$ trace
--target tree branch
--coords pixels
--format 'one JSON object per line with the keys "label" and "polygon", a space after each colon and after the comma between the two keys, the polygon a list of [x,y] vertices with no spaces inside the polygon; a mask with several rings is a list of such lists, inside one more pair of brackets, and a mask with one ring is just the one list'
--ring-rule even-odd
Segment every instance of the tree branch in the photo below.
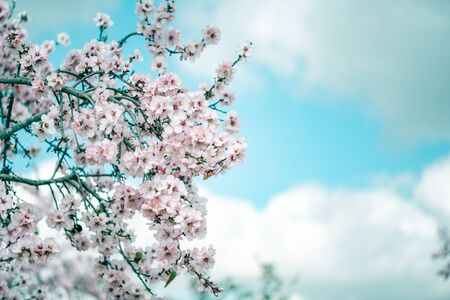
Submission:
{"label": "tree branch", "polygon": [[3,140],[8,138],[18,131],[25,128],[35,122],[39,121],[43,115],[49,112],[49,110],[45,110],[45,111],[39,113],[22,122],[18,123],[15,125],[7,129],[0,132],[0,140]]}
{"label": "tree branch", "polygon": [[122,47],[130,37],[138,35],[141,35],[142,37],[143,34],[135,32],[131,33],[127,35],[119,41],[119,47]]}
{"label": "tree branch", "polygon": [[9,84],[19,84],[31,86],[31,80],[27,78],[21,77],[14,77],[0,76],[0,83]]}
{"label": "tree branch", "polygon": [[0,174],[0,180],[4,181],[13,182],[23,183],[24,184],[36,186],[47,185],[55,183],[67,182],[71,180],[75,179],[80,175],[74,174],[73,174],[61,177],[50,179],[38,180],[26,178],[21,177],[13,175]]}
{"label": "tree branch", "polygon": [[[0,83],[7,84],[19,84],[31,86],[32,84],[30,79],[22,77],[14,77],[0,76]],[[66,93],[87,101],[91,103],[93,103],[93,101],[91,97],[87,94],[82,91],[76,89],[71,87],[65,86],[61,88],[62,92]]]}

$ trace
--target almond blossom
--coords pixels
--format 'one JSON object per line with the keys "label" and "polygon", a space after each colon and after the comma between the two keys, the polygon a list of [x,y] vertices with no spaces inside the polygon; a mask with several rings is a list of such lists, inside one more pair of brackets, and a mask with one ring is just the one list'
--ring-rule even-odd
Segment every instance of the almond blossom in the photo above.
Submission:
{"label": "almond blossom", "polygon": [[[118,39],[110,39],[106,32],[114,23],[110,16],[99,12],[94,18],[95,26],[99,27],[99,38],[86,41],[83,48],[70,50],[57,69],[48,60],[54,51],[62,51],[55,45],[69,46],[70,40],[68,33],[59,33],[56,40],[38,44],[28,41],[25,26],[28,15],[15,13],[5,0],[0,0],[0,93],[1,109],[0,155],[0,298],[52,298],[62,286],[69,295],[76,289],[100,299],[158,299],[156,288],[158,282],[168,284],[180,273],[195,277],[201,290],[217,295],[223,290],[210,277],[209,272],[214,264],[215,248],[186,248],[184,241],[201,240],[206,234],[206,199],[200,196],[193,182],[198,177],[205,179],[221,174],[243,161],[246,147],[245,140],[236,136],[241,124],[237,113],[222,110],[234,102],[236,96],[226,88],[234,77],[236,64],[250,55],[251,43],[239,51],[236,59],[219,64],[214,79],[197,90],[189,89],[178,75],[170,71],[169,65],[174,59],[194,61],[210,46],[218,43],[221,36],[219,29],[207,25],[201,32],[200,39],[183,44],[180,31],[171,27],[177,8],[173,0],[160,1],[137,0],[135,9],[138,19],[136,31]],[[58,264],[75,265],[59,257],[66,246],[86,256],[94,270],[91,287],[76,276],[63,282],[48,280],[36,288],[40,272]],[[29,167],[36,161],[40,152],[54,156],[55,165],[49,171],[51,177],[35,179],[29,176]],[[129,224],[134,217],[143,217],[151,239],[144,249],[136,245],[136,234]],[[127,49],[127,41],[132,38],[140,39],[152,58],[145,73],[137,72],[133,67],[144,59],[139,49]],[[64,242],[50,238],[41,238],[38,223],[42,223],[64,237]],[[37,197],[27,199],[18,194],[25,189]],[[24,276],[32,279],[20,281]]]}

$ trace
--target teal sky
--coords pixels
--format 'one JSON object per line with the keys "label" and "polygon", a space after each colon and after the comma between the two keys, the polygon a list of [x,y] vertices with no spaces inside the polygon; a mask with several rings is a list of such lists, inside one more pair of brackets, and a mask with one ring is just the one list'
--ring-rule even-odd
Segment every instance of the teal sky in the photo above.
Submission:
{"label": "teal sky", "polygon": [[[246,63],[240,64],[233,86],[237,99],[233,107],[241,116],[242,134],[247,140],[248,150],[245,162],[222,176],[199,182],[209,199],[207,240],[217,247],[217,274],[254,278],[257,270],[256,258],[273,262],[287,278],[293,274],[301,274],[296,300],[377,300],[381,299],[436,300],[448,299],[450,284],[434,275],[445,262],[431,261],[430,254],[438,248],[437,227],[448,223],[450,212],[450,100],[450,1],[388,0],[371,1],[349,0],[332,1],[320,0],[178,0],[177,26],[183,33],[182,41],[188,42],[197,37],[205,25],[217,25],[222,31],[222,42],[205,50],[203,57],[195,64],[179,63],[175,57],[170,61],[172,70],[178,72],[183,82],[193,89],[201,82],[212,80],[216,66],[224,60],[232,60],[239,45],[249,39],[255,43],[254,55]],[[32,40],[54,39],[59,31],[70,33],[73,48],[81,47],[87,39],[96,38],[98,33],[91,20],[97,11],[109,13],[116,24],[107,32],[110,38],[118,39],[135,30],[134,0],[88,0],[70,1],[48,0],[19,0],[19,7],[28,9],[32,18],[29,27]],[[138,36],[127,44],[128,49],[140,48],[145,59],[136,70],[149,73],[150,58]],[[59,66],[67,51],[61,47],[51,58]]]}
{"label": "teal sky", "polygon": [[[261,60],[267,59],[265,45],[259,39],[270,41],[271,37],[265,37],[274,31],[270,29],[263,32],[263,36],[255,37],[255,60],[250,59],[244,67],[247,73],[258,74],[259,78],[236,78],[238,99],[234,108],[240,113],[243,125],[242,135],[248,140],[248,156],[243,165],[223,176],[208,182],[208,186],[213,190],[223,194],[252,200],[259,205],[266,203],[272,196],[300,183],[309,182],[316,182],[329,187],[364,188],[373,184],[374,177],[381,175],[397,175],[401,173],[410,173],[418,175],[424,166],[448,153],[450,144],[448,138],[435,138],[431,135],[403,139],[397,135],[390,135],[389,121],[377,112],[376,107],[367,104],[368,92],[348,92],[339,90],[327,84],[314,84],[312,88],[306,86],[304,75],[309,63],[308,58],[301,55],[290,59],[288,68],[297,68],[298,72],[280,72],[276,66],[264,64]],[[225,35],[235,33],[227,28],[230,22],[221,22],[220,9],[232,11],[237,8],[244,12],[235,16],[235,23],[241,22],[240,17],[249,14],[251,20],[241,19],[244,23],[236,28],[257,24],[259,19],[270,28],[277,27],[266,14],[255,9],[254,17],[248,9],[253,9],[251,2],[242,6],[230,4],[214,4],[214,1],[193,1],[193,6],[198,5],[204,9],[203,22],[214,23],[216,17],[218,25],[223,27],[224,42],[236,45],[242,41],[227,42],[237,37]],[[191,18],[186,18],[181,25],[192,29]],[[295,23],[288,21],[286,30],[292,30],[295,34]],[[252,40],[252,32],[260,34],[260,30],[256,29],[248,32],[245,38]],[[180,11],[187,10],[188,6],[185,1],[180,7]],[[289,16],[283,8],[281,18]],[[423,98],[431,106],[436,105],[427,98]],[[439,96],[448,99],[450,92]],[[294,11],[296,5],[301,6],[294,1],[291,6]],[[385,83],[382,88],[389,89],[389,84]],[[283,55],[273,51],[272,56]],[[208,10],[213,12],[208,20]],[[446,49],[450,50],[447,44],[442,44]],[[276,22],[280,22],[274,11]],[[407,105],[414,105],[412,99]],[[446,78],[450,78],[448,68]],[[399,134],[409,135],[407,131]],[[286,44],[294,49],[295,45]],[[294,34],[291,39],[298,39]],[[245,84],[238,84],[241,79]]]}
{"label": "teal sky", "polygon": [[[381,175],[397,175],[403,173],[418,174],[426,165],[449,152],[450,144],[448,138],[419,139],[405,142],[389,135],[389,129],[380,115],[364,101],[368,96],[363,93],[349,95],[325,86],[317,85],[306,93],[298,92],[295,87],[302,86],[301,79],[280,74],[271,68],[251,59],[237,69],[245,68],[246,72],[257,73],[260,79],[245,86],[251,79],[243,79],[244,83],[234,85],[238,98],[233,108],[240,114],[243,123],[241,135],[248,140],[248,155],[244,164],[218,178],[210,179],[205,183],[208,188],[223,195],[249,199],[259,206],[263,206],[273,195],[299,183],[310,182],[318,182],[327,186],[336,187],[362,188],[372,184],[375,177]],[[61,20],[57,27],[50,23],[52,13],[32,15],[30,27],[31,38],[38,41],[54,38],[59,31],[67,31],[72,39],[71,47],[80,47],[86,37],[95,38],[97,33],[90,20],[95,12],[95,8],[84,11],[86,21],[82,22],[71,19]],[[112,16],[115,24],[107,33],[113,38],[117,39],[134,30],[136,22],[133,12],[134,8],[133,1],[113,1],[103,10]],[[184,18],[176,24],[182,29],[187,28],[185,41],[200,35],[201,26],[191,30],[198,23],[214,25],[214,19],[205,18],[191,23]],[[181,73],[183,81],[193,88],[201,81],[212,79],[205,74],[190,74],[173,58],[173,69]],[[54,64],[59,64],[65,54],[65,49],[59,49],[53,57]],[[137,67],[139,71],[145,72],[149,70],[149,59]],[[127,45],[130,49],[141,46],[138,37]],[[179,2],[179,12],[188,9],[187,4]],[[300,70],[305,62],[300,60],[290,62],[297,65]],[[255,44],[256,55],[264,45]],[[211,70],[222,60],[212,61]],[[230,36],[223,37],[229,40],[234,38]],[[234,41],[237,46],[243,41]],[[239,74],[235,81],[242,80]],[[222,59],[233,59],[232,55]]]}

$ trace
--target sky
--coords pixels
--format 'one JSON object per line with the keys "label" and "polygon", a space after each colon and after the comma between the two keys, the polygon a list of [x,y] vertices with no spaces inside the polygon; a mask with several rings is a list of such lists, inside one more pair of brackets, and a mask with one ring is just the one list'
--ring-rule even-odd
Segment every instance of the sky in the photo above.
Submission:
{"label": "sky", "polygon": [[[218,248],[218,275],[254,276],[257,269],[256,257],[276,263],[285,274],[301,273],[297,297],[303,299],[449,299],[450,284],[435,276],[440,264],[430,260],[430,254],[438,247],[437,228],[447,222],[450,215],[450,189],[447,185],[450,173],[450,2],[443,0],[418,1],[302,0],[192,0],[177,2],[177,19],[174,25],[183,31],[182,40],[187,42],[199,36],[204,25],[217,25],[222,31],[222,42],[207,49],[198,63],[178,63],[175,58],[171,69],[178,72],[185,83],[194,88],[201,82],[212,80],[216,66],[223,61],[233,59],[239,46],[249,39],[254,44],[253,56],[240,66],[233,85],[237,98],[233,108],[240,114],[242,125],[241,135],[248,141],[246,162],[222,176],[198,183],[210,199],[209,238]],[[19,0],[19,8],[30,11],[30,37],[34,40],[54,39],[58,32],[65,31],[71,35],[73,47],[81,47],[84,41],[98,36],[91,20],[98,10],[111,14],[115,24],[107,34],[117,39],[134,30],[137,22],[133,14],[133,1],[117,0],[91,0],[67,1],[45,0]],[[52,59],[56,65],[64,58],[65,50],[59,49]],[[149,72],[149,54],[139,67],[138,71]],[[128,43],[131,50],[142,45],[137,37]]]}

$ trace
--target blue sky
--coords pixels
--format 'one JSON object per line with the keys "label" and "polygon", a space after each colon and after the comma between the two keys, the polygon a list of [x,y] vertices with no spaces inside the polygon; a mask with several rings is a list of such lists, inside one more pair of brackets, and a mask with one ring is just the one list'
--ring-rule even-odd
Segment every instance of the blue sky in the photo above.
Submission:
{"label": "blue sky", "polygon": [[[297,91],[295,87],[304,85],[296,76],[282,74],[270,67],[250,58],[244,67],[247,73],[257,73],[260,78],[255,80],[238,75],[236,81],[243,80],[241,84],[237,83],[235,89],[238,96],[234,109],[241,115],[243,125],[242,134],[248,141],[248,157],[244,164],[218,178],[211,179],[205,183],[207,187],[221,194],[242,198],[250,199],[259,206],[264,206],[272,196],[290,187],[303,182],[319,182],[332,187],[362,188],[372,184],[374,178],[380,175],[395,175],[406,172],[417,175],[426,165],[449,152],[450,144],[447,138],[420,139],[411,141],[404,141],[390,135],[382,117],[373,107],[367,106],[365,100],[368,96],[364,93],[354,94],[343,93],[327,86],[316,85],[305,93]],[[95,10],[88,8],[80,22],[69,17],[56,26],[49,22],[49,15],[32,15],[31,37],[37,40],[51,39],[60,31],[67,31],[72,36],[72,46],[80,46],[87,36],[94,38],[97,34],[90,19]],[[107,7],[100,0],[98,5],[112,16],[116,24],[110,31],[110,37],[118,38],[133,30],[136,22],[133,12],[133,1],[111,1]],[[210,72],[198,73],[193,76],[173,59],[175,69],[184,75],[183,80],[193,88],[201,81],[210,80],[214,67],[223,60],[233,58],[234,52],[225,52],[226,56],[208,60]],[[214,25],[214,20],[206,17],[195,22],[202,24],[196,28],[187,16],[176,23],[182,28],[187,27],[186,41],[198,36],[203,25],[210,24]],[[64,49],[59,49],[54,58],[55,63],[60,62],[65,53]],[[148,61],[139,66],[139,71],[148,71]],[[179,10],[193,9],[180,1]],[[302,69],[305,61],[290,61]],[[135,40],[128,44],[130,48],[140,45],[139,41]],[[267,49],[258,49],[264,45],[255,44],[255,53]],[[234,40],[236,46],[246,40]],[[227,40],[235,39],[231,36],[223,36]],[[209,6],[214,6],[210,0]]]}
{"label": "blue sky", "polygon": [[[199,82],[212,79],[215,67],[224,60],[232,59],[241,43],[251,39],[255,45],[254,57],[239,66],[233,87],[238,97],[233,108],[241,115],[242,133],[249,144],[245,163],[220,177],[198,182],[210,200],[207,239],[217,247],[217,275],[254,278],[258,269],[256,259],[273,262],[285,276],[301,273],[296,300],[376,300],[380,299],[445,300],[450,294],[450,285],[434,275],[444,262],[432,262],[429,255],[439,247],[436,231],[440,225],[449,223],[450,213],[450,117],[450,2],[437,0],[362,1],[358,0],[327,1],[319,0],[191,0],[178,2],[177,26],[181,29],[187,42],[198,36],[205,25],[218,25],[222,31],[222,43],[207,49],[197,64],[173,62],[172,67],[190,87],[195,88]],[[98,36],[91,20],[97,11],[109,13],[116,24],[107,33],[117,39],[134,30],[136,23],[132,0],[81,0],[77,1],[23,0],[18,3],[31,12],[30,33],[33,40],[53,39],[59,31],[67,31],[72,37],[72,47],[81,47],[85,39]],[[52,59],[57,65],[65,56],[65,49],[59,49]],[[137,70],[149,72],[149,55],[145,54],[146,59]],[[142,47],[139,38],[134,38],[127,47]]]}

